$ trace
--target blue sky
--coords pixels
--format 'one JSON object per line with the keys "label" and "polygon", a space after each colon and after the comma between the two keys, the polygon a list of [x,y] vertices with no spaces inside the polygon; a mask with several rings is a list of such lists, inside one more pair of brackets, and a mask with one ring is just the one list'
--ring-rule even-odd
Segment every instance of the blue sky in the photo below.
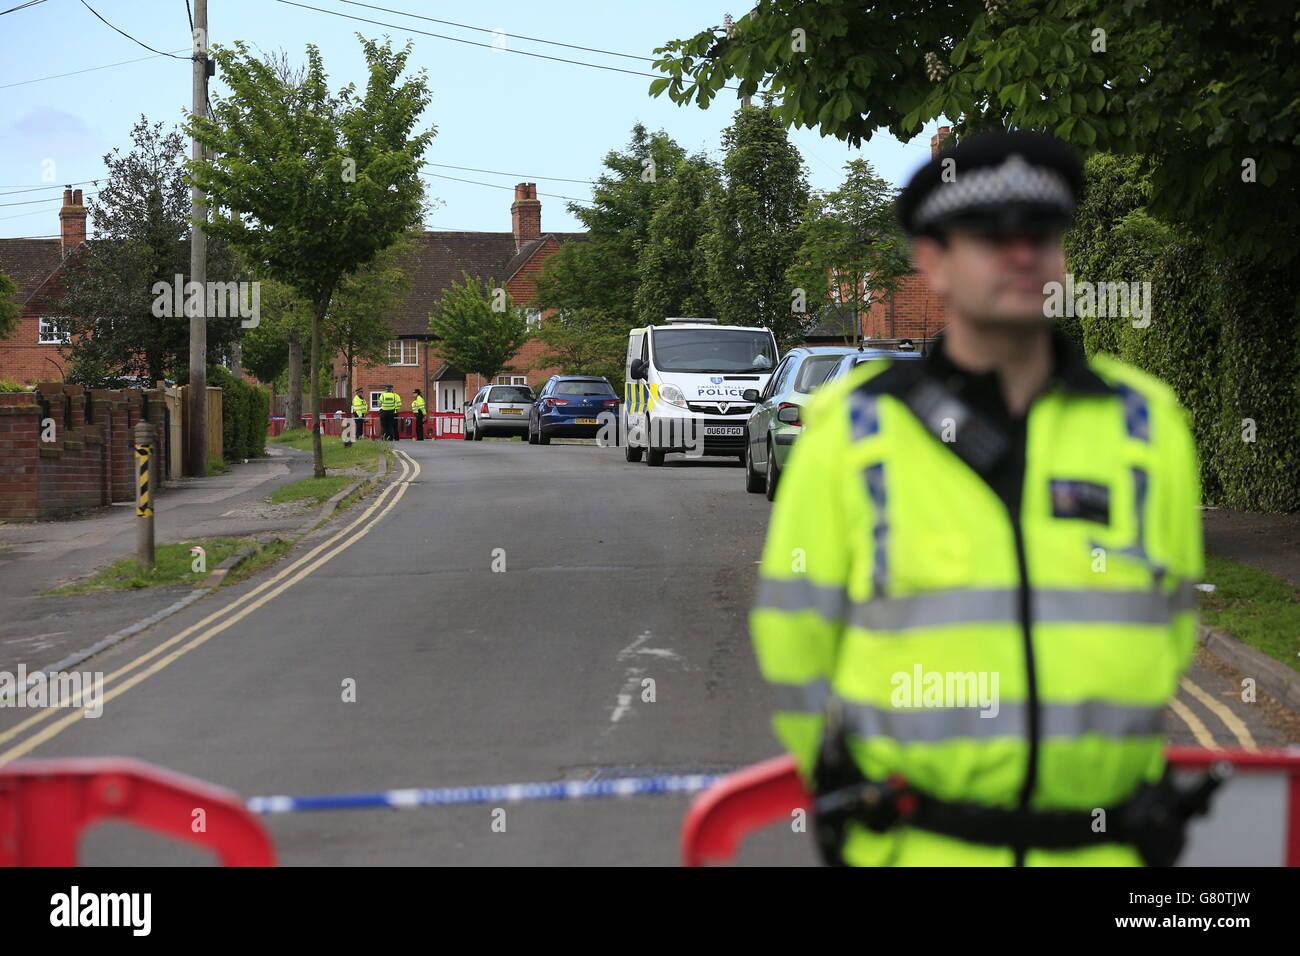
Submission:
{"label": "blue sky", "polygon": [[[365,81],[356,33],[415,43],[409,66],[427,70],[433,98],[424,119],[439,130],[427,154],[428,173],[490,183],[500,188],[429,177],[429,192],[438,204],[426,221],[427,228],[508,231],[512,185],[522,180],[538,182],[544,230],[575,231],[581,228],[560,197],[590,198],[590,186],[542,178],[593,180],[608,149],[624,147],[635,121],[669,133],[688,150],[720,155],[720,135],[737,103],[727,92],[706,111],[647,96],[650,78],[556,62],[409,32],[413,30],[649,73],[650,64],[423,21],[333,0],[301,0],[311,6],[397,25],[380,27],[270,0],[209,0],[211,42],[245,41],[250,47],[285,51],[300,62],[307,42],[320,46],[332,88]],[[179,123],[190,101],[190,62],[151,54],[97,19],[79,0],[49,0],[0,17],[0,193],[0,210],[0,237],[54,235],[62,185],[104,176],[103,155],[115,146],[128,148],[130,128],[142,113],[152,121]],[[747,4],[707,6],[696,1],[527,3],[501,0],[457,4],[412,0],[374,0],[374,5],[483,28],[646,57],[658,46],[747,11]],[[932,127],[906,145],[882,133],[858,151],[809,130],[792,131],[814,189],[838,185],[844,161],[862,154],[884,176],[899,185],[927,158]],[[190,43],[185,0],[86,0],[102,17],[149,46],[169,52],[184,51]],[[25,81],[141,58],[139,62],[37,82]],[[453,169],[445,166],[471,167],[509,175]]]}

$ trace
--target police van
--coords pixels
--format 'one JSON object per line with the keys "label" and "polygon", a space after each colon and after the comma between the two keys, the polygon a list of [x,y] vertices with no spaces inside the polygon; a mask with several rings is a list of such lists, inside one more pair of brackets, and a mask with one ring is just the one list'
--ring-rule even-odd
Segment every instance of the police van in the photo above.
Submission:
{"label": "police van", "polygon": [[650,466],[660,466],[668,452],[743,457],[745,451],[745,424],[754,404],[742,400],[746,389],[763,390],[777,363],[777,345],[772,331],[766,328],[725,326],[706,318],[670,318],[663,324],[630,330],[625,367],[625,397],[621,422],[626,459],[635,463],[644,456]]}

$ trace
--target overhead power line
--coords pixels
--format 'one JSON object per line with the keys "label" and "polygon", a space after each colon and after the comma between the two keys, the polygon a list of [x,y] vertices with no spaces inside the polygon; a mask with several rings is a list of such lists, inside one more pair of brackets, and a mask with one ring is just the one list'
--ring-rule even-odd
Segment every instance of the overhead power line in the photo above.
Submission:
{"label": "overhead power line", "polygon": [[102,22],[115,31],[140,46],[158,55],[169,56],[179,59],[190,59],[193,57],[180,57],[173,54],[158,50],[146,44],[122,30],[108,21],[86,3],[86,0],[80,0],[83,6]]}
{"label": "overhead power line", "polygon": [[528,36],[509,33],[499,30],[430,17],[401,10],[362,3],[357,0],[337,0],[344,3],[431,22],[497,35],[539,43],[653,63],[654,58],[617,52]]}
{"label": "overhead power line", "polygon": [[[423,173],[422,175],[493,188],[513,190],[513,186],[489,183],[459,178],[436,173]],[[538,195],[553,198],[559,198],[585,204],[591,204],[592,200],[556,194],[552,194],[539,192]]]}
{"label": "overhead power line", "polygon": [[172,56],[177,59],[188,59],[184,57],[174,56],[174,54],[162,53],[94,67],[86,68],[79,70],[0,85],[0,90],[34,83],[77,75],[84,73],[106,69],[153,59],[160,55],[165,56]]}
{"label": "overhead power line", "polygon": [[523,174],[495,171],[484,169],[428,162],[422,165],[443,168],[448,168],[465,171],[470,171],[505,176],[515,177],[525,180],[536,179],[594,185],[594,181],[582,179],[574,179],[527,174]]}
{"label": "overhead power line", "polygon": [[10,13],[25,9],[39,4],[45,2],[45,0],[29,0],[29,2],[24,3],[9,9],[0,12],[0,15],[4,15]]}
{"label": "overhead power line", "polygon": [[408,26],[383,22],[288,0],[276,0],[276,2],[324,13],[343,18],[465,44],[482,48],[548,60],[655,79],[663,78],[658,74],[653,74],[611,66],[557,57],[544,54],[502,47],[495,47],[490,44],[416,29]]}
{"label": "overhead power line", "polygon": [[18,188],[13,188],[12,191],[0,193],[0,196],[53,189],[63,189],[69,186],[82,185],[88,183],[97,183],[97,180],[88,180],[84,181],[77,181],[65,184],[56,184]]}

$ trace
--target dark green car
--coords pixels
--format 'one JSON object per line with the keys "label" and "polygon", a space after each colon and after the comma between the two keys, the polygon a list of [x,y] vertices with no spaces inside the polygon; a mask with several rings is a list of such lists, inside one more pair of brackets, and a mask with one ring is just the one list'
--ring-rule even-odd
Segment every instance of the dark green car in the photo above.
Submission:
{"label": "dark green car", "polygon": [[802,407],[821,384],[848,372],[861,362],[885,359],[915,359],[921,357],[917,353],[847,346],[808,346],[792,349],[785,355],[762,392],[752,390],[744,394],[744,400],[756,402],[747,422],[745,465],[745,490],[754,493],[765,492],[769,501],[773,499],[782,469],[787,462],[790,450],[803,426],[800,416]]}

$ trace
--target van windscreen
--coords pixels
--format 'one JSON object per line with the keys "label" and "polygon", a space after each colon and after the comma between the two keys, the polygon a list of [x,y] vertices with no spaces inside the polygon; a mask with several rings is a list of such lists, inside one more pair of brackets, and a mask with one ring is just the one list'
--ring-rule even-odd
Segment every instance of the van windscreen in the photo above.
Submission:
{"label": "van windscreen", "polygon": [[776,363],[771,335],[763,331],[696,329],[655,329],[653,333],[654,364],[657,369],[666,372],[734,372],[743,373],[770,372]]}

